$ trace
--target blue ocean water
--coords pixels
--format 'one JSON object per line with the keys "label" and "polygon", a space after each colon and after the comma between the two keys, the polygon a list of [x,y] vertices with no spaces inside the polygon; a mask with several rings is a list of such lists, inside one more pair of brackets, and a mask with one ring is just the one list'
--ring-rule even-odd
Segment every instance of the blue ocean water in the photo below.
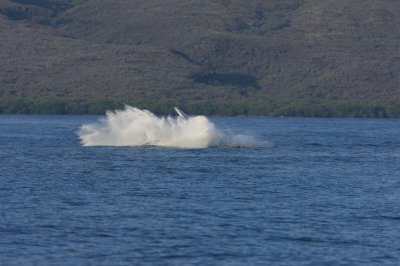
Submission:
{"label": "blue ocean water", "polygon": [[240,118],[210,118],[217,127],[251,134],[274,145],[246,148],[231,148],[181,149],[154,147],[82,147],[76,131],[83,124],[97,121],[95,116],[0,116],[0,265],[85,265],[89,264],[98,265],[400,265],[400,121],[383,119]]}

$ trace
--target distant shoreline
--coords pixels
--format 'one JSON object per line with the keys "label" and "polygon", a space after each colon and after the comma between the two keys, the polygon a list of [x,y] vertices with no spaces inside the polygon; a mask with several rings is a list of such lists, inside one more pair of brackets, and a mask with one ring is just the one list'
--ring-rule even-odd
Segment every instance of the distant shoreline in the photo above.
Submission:
{"label": "distant shoreline", "polygon": [[368,101],[362,102],[335,101],[317,100],[295,100],[291,99],[267,100],[262,100],[250,99],[247,101],[220,101],[216,100],[212,101],[187,101],[163,99],[157,100],[110,99],[101,99],[91,98],[83,99],[61,98],[24,98],[14,97],[4,98],[0,98],[0,114],[30,114],[34,115],[41,114],[54,114],[101,115],[108,111],[118,110],[124,108],[124,105],[129,105],[143,109],[147,109],[158,115],[163,115],[174,114],[173,106],[179,106],[189,114],[198,115],[247,116],[292,117],[325,117],[370,118],[400,118],[400,103],[395,102],[387,103],[381,103]]}

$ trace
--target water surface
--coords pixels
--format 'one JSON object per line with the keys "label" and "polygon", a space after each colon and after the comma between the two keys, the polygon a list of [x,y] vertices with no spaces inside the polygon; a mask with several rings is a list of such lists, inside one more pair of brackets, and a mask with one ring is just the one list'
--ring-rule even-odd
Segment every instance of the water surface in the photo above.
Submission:
{"label": "water surface", "polygon": [[0,265],[50,264],[65,265],[77,264],[112,265],[374,265],[398,265],[400,261],[400,120],[354,119],[257,118],[210,118],[218,128],[251,135],[275,144],[271,146],[244,148],[221,147],[201,149],[180,149],[157,147],[83,147],[79,142],[77,131],[82,124],[95,122],[98,118],[93,116],[0,116]]}

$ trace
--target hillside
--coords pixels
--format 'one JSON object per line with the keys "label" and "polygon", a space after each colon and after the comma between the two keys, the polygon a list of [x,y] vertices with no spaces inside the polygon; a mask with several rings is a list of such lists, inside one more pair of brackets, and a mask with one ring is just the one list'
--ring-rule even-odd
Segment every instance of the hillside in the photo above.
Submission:
{"label": "hillside", "polygon": [[126,0],[112,1],[98,0],[0,0],[0,113],[101,113],[106,109],[129,103],[152,108],[161,113],[169,112],[172,104],[179,104],[192,113],[330,116],[369,116],[400,117],[400,58],[399,54],[400,42],[400,2],[391,0],[272,0],[268,1],[258,0],[247,1],[233,0],[150,0],[146,1]]}

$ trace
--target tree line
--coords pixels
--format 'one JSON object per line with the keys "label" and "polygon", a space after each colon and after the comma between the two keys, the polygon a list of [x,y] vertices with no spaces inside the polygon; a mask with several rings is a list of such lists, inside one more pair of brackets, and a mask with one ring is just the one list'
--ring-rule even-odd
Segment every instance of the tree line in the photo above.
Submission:
{"label": "tree line", "polygon": [[19,98],[0,98],[0,114],[84,114],[99,115],[103,114],[108,110],[123,109],[125,104],[137,107],[141,109],[147,109],[159,115],[165,115],[174,114],[173,106],[178,106],[183,110],[189,114],[196,115],[217,115],[236,116],[240,115],[253,116],[278,116],[301,117],[350,117],[373,118],[400,118],[400,102],[355,102],[320,100],[296,100],[280,99],[276,100],[268,99],[254,99],[246,101],[238,100],[223,102],[217,100],[197,101],[190,101],[159,99],[160,100],[110,99],[76,99],[54,98],[31,98],[27,99]]}

